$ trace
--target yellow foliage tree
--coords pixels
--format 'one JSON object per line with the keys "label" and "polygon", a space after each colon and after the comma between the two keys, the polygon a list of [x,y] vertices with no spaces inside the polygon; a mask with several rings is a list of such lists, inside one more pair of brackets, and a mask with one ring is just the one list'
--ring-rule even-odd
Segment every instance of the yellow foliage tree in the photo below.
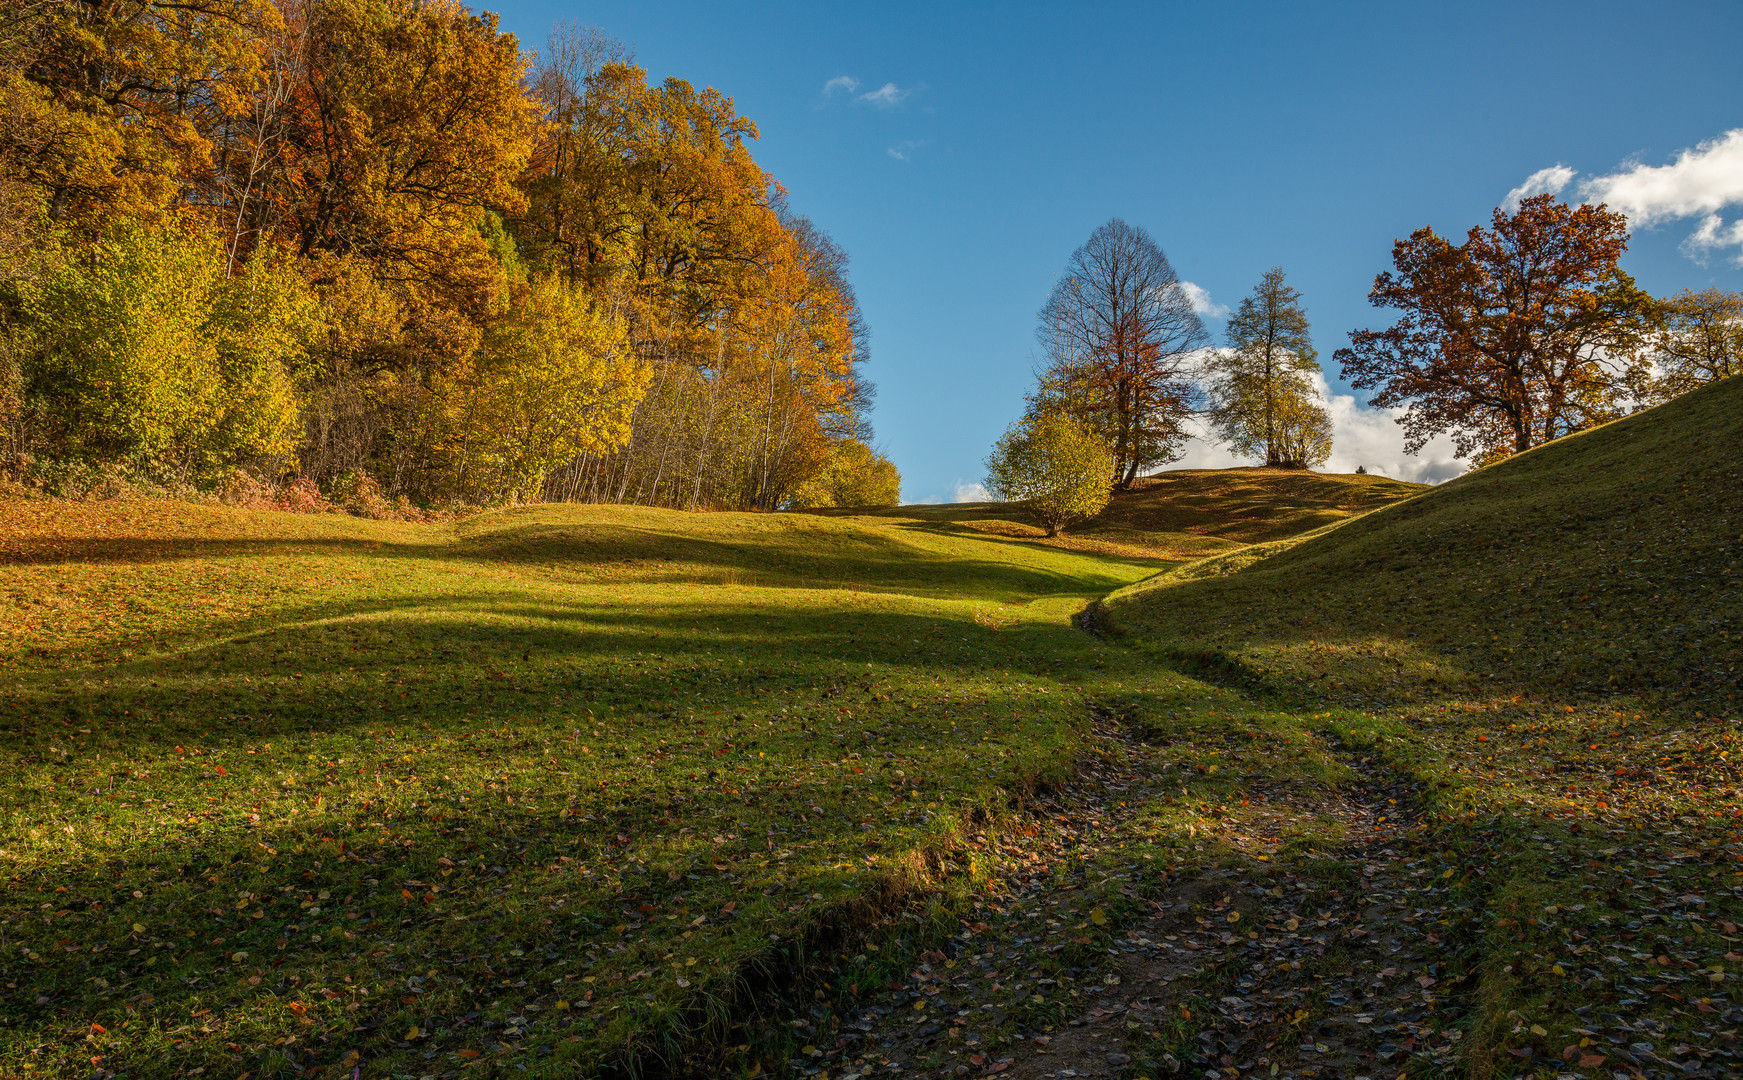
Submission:
{"label": "yellow foliage tree", "polygon": [[181,473],[248,459],[289,457],[297,442],[298,411],[291,371],[303,363],[308,332],[320,324],[299,278],[258,262],[237,278],[224,278],[221,252],[213,241],[176,230],[123,225],[28,293],[29,356],[26,361],[26,395],[47,404],[46,424],[60,432],[60,445],[78,457],[135,459],[173,465]]}
{"label": "yellow foliage tree", "polygon": [[1010,427],[998,441],[987,461],[986,487],[998,500],[1021,503],[1039,520],[1050,537],[1060,534],[1067,526],[1093,517],[1109,503],[1114,483],[1114,456],[1089,424],[1060,412],[1032,412]]}
{"label": "yellow foliage tree", "polygon": [[450,431],[448,443],[459,487],[500,497],[527,499],[538,497],[552,469],[582,453],[614,452],[627,439],[632,412],[646,391],[649,371],[631,350],[622,320],[593,308],[584,294],[556,275],[535,277],[508,315],[492,325],[479,360],[453,368],[438,384],[438,394]]}

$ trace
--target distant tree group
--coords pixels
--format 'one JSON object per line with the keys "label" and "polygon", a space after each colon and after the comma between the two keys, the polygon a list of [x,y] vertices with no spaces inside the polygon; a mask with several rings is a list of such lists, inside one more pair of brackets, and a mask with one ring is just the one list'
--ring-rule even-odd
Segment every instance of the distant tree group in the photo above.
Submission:
{"label": "distant tree group", "polygon": [[[1098,496],[1080,473],[1093,461],[1106,459],[1108,490],[1129,488],[1144,473],[1179,459],[1200,418],[1233,450],[1275,468],[1309,468],[1323,465],[1331,453],[1332,423],[1310,375],[1319,370],[1300,293],[1285,284],[1282,269],[1272,269],[1229,321],[1227,349],[1213,348],[1188,290],[1157,243],[1145,230],[1116,218],[1099,227],[1072,256],[1039,315],[1037,333],[1042,359],[1022,420],[1007,431],[988,460],[987,488],[1002,497],[1027,503],[1053,532],[1106,506],[1108,491]],[[1100,444],[1102,455],[1090,454],[1085,438]]]}
{"label": "distant tree group", "polygon": [[749,154],[757,129],[722,95],[673,78],[654,86],[619,45],[595,31],[561,27],[537,67],[495,20],[450,0],[190,0],[176,4],[19,1],[0,8],[0,446],[13,460],[78,461],[206,485],[241,467],[272,483],[301,476],[324,487],[364,474],[391,493],[433,503],[552,498],[766,509],[791,505],[827,475],[830,497],[894,499],[890,463],[870,451],[867,337],[839,246],[787,207],[783,190]]}
{"label": "distant tree group", "polygon": [[[1628,242],[1627,219],[1603,206],[1569,205],[1541,194],[1494,213],[1490,228],[1472,228],[1458,245],[1425,228],[1394,244],[1393,269],[1376,277],[1370,302],[1402,313],[1390,328],[1351,331],[1351,344],[1334,355],[1350,385],[1375,392],[1369,405],[1399,410],[1408,453],[1439,435],[1450,436],[1457,454],[1485,464],[1743,372],[1743,294],[1710,289],[1658,300],[1641,291],[1619,264]],[[1108,456],[1111,486],[1128,488],[1144,471],[1179,458],[1198,418],[1224,446],[1273,468],[1318,468],[1330,460],[1334,434],[1331,414],[1320,396],[1319,363],[1301,296],[1274,267],[1228,319],[1225,348],[1210,348],[1187,291],[1160,248],[1145,231],[1113,218],[1073,254],[1038,319],[1042,360],[1023,420],[1004,435],[989,462],[988,487],[1011,498],[1033,499],[1011,477],[1051,475],[1041,461],[1067,444],[1062,436],[1038,437],[1050,418],[1065,417],[1100,441]],[[1087,460],[1073,444],[1073,469]]]}

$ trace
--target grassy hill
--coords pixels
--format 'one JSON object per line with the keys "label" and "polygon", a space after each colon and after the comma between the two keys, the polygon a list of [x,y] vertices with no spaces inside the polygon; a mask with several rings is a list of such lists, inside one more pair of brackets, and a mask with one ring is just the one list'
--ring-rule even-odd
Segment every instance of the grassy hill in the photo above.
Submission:
{"label": "grassy hill", "polygon": [[[1463,1048],[1472,1075],[1640,1075],[1652,1062],[1636,1051],[1733,1062],[1734,1036],[1716,1034],[1730,1007],[1742,960],[1736,926],[1743,922],[1743,774],[1737,761],[1743,688],[1743,380],[1723,381],[1636,416],[1534,450],[1334,528],[1182,566],[1114,593],[1104,611],[1126,641],[1183,668],[1290,710],[1409,784],[1417,798],[1427,842],[1455,858],[1448,901],[1481,913],[1468,933],[1449,932],[1442,947],[1476,1003]],[[1684,1063],[1697,1076],[1735,1065]]]}
{"label": "grassy hill", "polygon": [[723,1025],[752,979],[820,925],[852,927],[920,883],[949,895],[985,880],[990,865],[949,861],[976,815],[1002,811],[1012,793],[1072,775],[1089,725],[1076,686],[1108,650],[1071,628],[1068,617],[1096,595],[1159,570],[1158,560],[1070,551],[959,530],[922,512],[846,520],[814,515],[686,514],[640,508],[540,507],[486,514],[451,525],[410,525],[144,501],[80,504],[27,500],[0,505],[0,749],[10,768],[0,813],[0,1075],[88,1075],[93,1055],[132,1075],[290,1071],[360,1053],[375,1076],[477,1062],[556,1075],[613,1060],[676,1061]]}
{"label": "grassy hill", "polygon": [[[1356,516],[1424,490],[1424,486],[1378,476],[1250,467],[1221,470],[1176,469],[1138,480],[1131,490],[1115,492],[1109,506],[1095,518],[1072,527],[1065,536],[1049,538],[1016,507],[991,502],[902,508],[878,514],[892,519],[917,518],[936,529],[1040,541],[1061,549],[1131,554],[1174,561],[1195,559],[1294,536]],[[850,517],[855,511],[829,511]]]}
{"label": "grassy hill", "polygon": [[1105,606],[1114,623],[1156,644],[1194,651],[1212,650],[1298,688],[1332,678],[1341,699],[1353,704],[1431,697],[1451,687],[1580,699],[1625,694],[1694,711],[1732,709],[1743,668],[1743,385],[1727,381],[1633,417],[1541,447],[1346,524],[1224,561],[1185,567],[1117,592]]}
{"label": "grassy hill", "polygon": [[[1428,492],[1382,479],[1242,470],[1164,475],[1074,535],[1048,541],[1006,506],[911,507],[870,513],[684,514],[641,508],[534,506],[429,526],[141,501],[0,503],[0,907],[0,1076],[91,1076],[574,1076],[635,1069],[749,1077],[781,1069],[863,1075],[900,1051],[916,1072],[1059,1070],[1069,1020],[1102,1001],[1157,1010],[1118,1037],[1141,1075],[1202,1057],[1213,1035],[1250,1071],[1294,1077],[1351,1007],[1402,1015],[1321,1060],[1369,1073],[1378,1059],[1493,1077],[1560,1052],[1599,1006],[1655,1017],[1669,1037],[1696,1040],[1706,1016],[1732,1017],[1729,921],[1743,921],[1730,690],[1702,674],[1737,638],[1723,529],[1738,487],[1723,452],[1736,398],[1708,392]],[[1585,595],[1616,605],[1624,587],[1668,606],[1604,634],[1526,621],[1577,582],[1556,569],[1557,549],[1586,562]],[[1615,640],[1684,674],[1611,686],[1566,659]],[[1130,951],[1183,934],[1222,957],[1152,982]],[[1329,942],[1324,928],[1360,924],[1363,882],[1434,913]],[[1221,1013],[1240,983],[1263,978],[1278,996],[1261,1040]],[[1620,575],[1557,529],[1633,545]],[[1107,594],[1114,640],[1074,630],[1072,616]],[[1682,659],[1647,630],[1661,614],[1707,657]],[[1506,584],[1516,637],[1475,625]],[[1608,484],[1654,512],[1629,517],[1594,494]]]}

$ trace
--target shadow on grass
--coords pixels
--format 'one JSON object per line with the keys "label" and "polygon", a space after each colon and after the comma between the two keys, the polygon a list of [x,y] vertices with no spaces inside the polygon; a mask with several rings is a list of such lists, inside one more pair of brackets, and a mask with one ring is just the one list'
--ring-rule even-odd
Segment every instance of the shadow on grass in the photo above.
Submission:
{"label": "shadow on grass", "polygon": [[[568,601],[504,591],[300,605],[263,624],[213,622],[196,647],[89,668],[57,668],[46,654],[5,705],[0,745],[17,756],[6,833],[31,841],[9,853],[10,883],[0,903],[10,950],[1,955],[0,1042],[50,1044],[57,1070],[92,1056],[138,1077],[202,1068],[246,1071],[275,1054],[301,1067],[338,1065],[352,1048],[410,1069],[426,1049],[488,1048],[529,1030],[525,1061],[554,1068],[576,1035],[594,1052],[666,1030],[703,999],[662,989],[651,1002],[626,986],[637,970],[662,971],[699,919],[734,945],[695,968],[694,990],[740,976],[721,960],[763,957],[771,928],[791,931],[809,897],[854,895],[875,801],[877,854],[918,841],[923,821],[885,815],[1023,778],[1071,726],[1056,719],[1037,737],[1034,695],[988,683],[998,673],[1089,669],[1097,645],[1064,625],[980,626],[949,607],[939,612],[757,605],[754,590],[660,604]],[[750,832],[723,871],[708,832]],[[580,1000],[580,974],[598,975],[599,1012],[551,1003]],[[777,844],[815,853],[788,865],[773,858]]]}
{"label": "shadow on grass", "polygon": [[[81,563],[133,565],[175,561],[349,556],[499,566],[536,566],[554,570],[579,570],[625,584],[736,584],[789,589],[820,588],[1013,603],[1042,595],[1103,592],[1131,581],[1131,570],[1158,570],[1169,564],[1160,560],[1064,552],[1044,545],[987,536],[967,528],[916,526],[928,532],[959,535],[985,550],[1008,544],[1018,547],[1008,560],[926,549],[865,529],[846,536],[762,535],[738,543],[612,525],[577,526],[526,526],[448,544],[410,544],[355,538],[253,540],[157,538],[91,540],[72,553],[57,546],[16,545],[0,556],[0,566],[39,566]],[[1090,567],[1098,562],[1118,569],[1098,573]]]}

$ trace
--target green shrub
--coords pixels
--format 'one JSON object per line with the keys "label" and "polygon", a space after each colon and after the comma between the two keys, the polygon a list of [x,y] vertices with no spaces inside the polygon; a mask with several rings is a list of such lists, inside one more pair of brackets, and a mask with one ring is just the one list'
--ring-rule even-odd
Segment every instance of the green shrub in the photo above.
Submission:
{"label": "green shrub", "polygon": [[78,459],[151,461],[173,465],[180,477],[203,474],[224,463],[263,458],[288,461],[298,441],[298,408],[291,375],[307,355],[307,343],[321,322],[301,279],[258,258],[232,279],[223,277],[224,255],[212,242],[187,232],[122,225],[79,259],[66,262],[25,297],[27,341],[22,367],[27,405],[41,415],[64,454]]}
{"label": "green shrub", "polygon": [[1045,412],[1028,416],[1007,429],[988,458],[986,488],[998,499],[1022,503],[1043,524],[1049,536],[1058,535],[1068,525],[1092,517],[1108,505],[1114,482],[1114,456],[1090,427],[1064,414]]}

